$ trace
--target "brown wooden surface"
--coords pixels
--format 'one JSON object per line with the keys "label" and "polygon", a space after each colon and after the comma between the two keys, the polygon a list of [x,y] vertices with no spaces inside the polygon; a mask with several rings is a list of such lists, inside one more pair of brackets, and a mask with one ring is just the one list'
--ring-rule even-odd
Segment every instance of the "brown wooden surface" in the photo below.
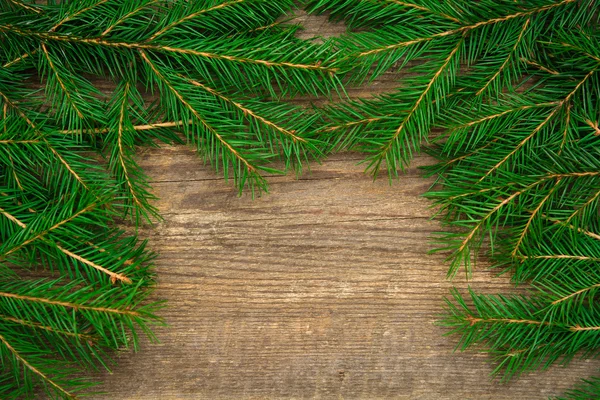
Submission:
{"label": "brown wooden surface", "polygon": [[[168,308],[161,313],[170,326],[156,330],[162,344],[152,345],[144,342],[142,353],[121,352],[112,374],[97,374],[104,383],[99,389],[110,393],[93,399],[526,399],[542,399],[559,392],[596,371],[598,362],[575,361],[568,369],[557,367],[504,384],[489,380],[491,368],[485,355],[473,353],[453,353],[456,337],[443,337],[444,330],[434,324],[452,284],[466,288],[463,278],[450,283],[445,278],[447,267],[441,255],[427,256],[429,235],[440,226],[429,218],[428,201],[420,197],[431,182],[421,177],[416,167],[432,161],[420,156],[406,175],[390,186],[385,178],[373,182],[357,164],[360,154],[337,154],[297,180],[290,176],[269,178],[271,194],[252,200],[248,196],[238,197],[234,188],[201,162],[191,149],[182,146],[142,151],[139,162],[151,176],[164,222],[141,230],[141,236],[149,238],[151,248],[161,254],[157,261],[159,286],[154,298],[168,299]],[[507,280],[479,270],[471,283],[477,290],[494,293],[511,291]],[[343,27],[326,25],[324,18],[308,19],[306,35],[339,33]],[[394,85],[389,75],[370,87],[354,94],[368,95]]]}

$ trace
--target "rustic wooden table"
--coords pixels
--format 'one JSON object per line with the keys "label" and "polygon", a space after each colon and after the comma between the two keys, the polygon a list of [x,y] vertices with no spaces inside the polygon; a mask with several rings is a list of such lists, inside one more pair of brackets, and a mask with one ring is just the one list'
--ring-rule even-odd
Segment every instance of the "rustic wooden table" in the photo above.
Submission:
{"label": "rustic wooden table", "polygon": [[[441,255],[427,255],[429,235],[440,226],[430,219],[429,201],[419,197],[430,184],[415,167],[432,162],[428,157],[419,157],[406,174],[390,186],[385,177],[374,182],[357,164],[362,155],[345,153],[330,158],[301,177],[270,177],[270,194],[253,200],[248,196],[237,197],[236,190],[197,158],[194,152],[183,145],[143,151],[139,161],[152,178],[164,221],[141,230],[141,236],[149,238],[151,248],[161,254],[157,261],[159,287],[154,297],[168,300],[168,308],[161,312],[170,327],[157,329],[160,345],[143,344],[141,353],[124,352],[116,356],[118,364],[111,373],[98,374],[108,394],[94,399],[516,399],[542,399],[556,394],[597,370],[598,362],[574,361],[568,369],[553,367],[549,371],[526,375],[505,385],[489,379],[491,368],[486,355],[473,353],[453,353],[456,337],[443,337],[444,330],[434,324],[452,284],[466,289],[465,279],[445,280],[447,266]],[[507,280],[480,269],[469,284],[481,292],[508,292],[512,289]],[[343,33],[343,27],[328,24],[324,18],[300,16],[307,28],[305,36]],[[389,74],[367,88],[353,90],[353,95],[368,95],[391,88],[395,78]]]}

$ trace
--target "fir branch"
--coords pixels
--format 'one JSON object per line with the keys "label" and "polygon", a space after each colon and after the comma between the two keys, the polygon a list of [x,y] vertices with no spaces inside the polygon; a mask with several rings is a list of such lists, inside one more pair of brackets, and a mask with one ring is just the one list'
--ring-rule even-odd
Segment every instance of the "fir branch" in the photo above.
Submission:
{"label": "fir branch", "polygon": [[81,215],[89,212],[94,209],[98,205],[95,203],[90,203],[85,207],[81,209],[75,213],[64,219],[56,223],[47,229],[42,231],[22,242],[17,245],[10,247],[3,252],[2,259],[9,255],[34,242],[37,240],[41,239],[49,233],[58,228],[66,224],[75,219]]}
{"label": "fir branch", "polygon": [[47,32],[54,32],[63,25],[68,22],[75,19],[82,14],[86,13],[101,5],[106,3],[111,0],[96,0],[89,5],[79,9],[75,8],[75,9],[72,13],[68,13],[57,23],[50,28]]}
{"label": "fir branch", "polygon": [[557,397],[556,400],[592,400],[597,399],[600,395],[600,378],[596,377],[593,377],[588,379],[582,379],[580,383],[574,388],[568,391],[562,397]]}
{"label": "fir branch", "polygon": [[550,45],[556,45],[569,49],[575,50],[580,53],[584,54],[585,56],[590,58],[596,61],[600,62],[600,57],[596,55],[591,54],[582,48],[572,44],[563,42],[556,42],[549,41],[545,42],[541,42]]}
{"label": "fir branch", "polygon": [[[597,288],[600,288],[600,284],[594,284],[589,286],[575,291],[571,293],[553,301],[552,301],[551,305],[555,306],[555,305],[565,302],[574,297],[581,296],[579,295],[585,294]],[[593,261],[600,261],[597,259]]]}
{"label": "fir branch", "polygon": [[1,335],[0,336],[0,343],[2,343],[3,347],[7,349],[17,361],[20,364],[33,374],[39,379],[53,387],[57,392],[69,398],[76,398],[74,394],[68,391],[45,374],[36,367],[29,362]]}
{"label": "fir branch", "polygon": [[532,18],[527,18],[516,40],[514,45],[511,50],[505,58],[505,59],[496,72],[485,82],[484,86],[475,93],[475,96],[479,96],[484,93],[489,86],[495,81],[507,66],[513,57],[518,47],[521,43],[524,36],[528,28]]}
{"label": "fir branch", "polygon": [[[463,44],[461,39],[456,45],[449,54],[440,67],[433,75],[427,83],[424,89],[414,103],[412,107],[402,121],[400,125],[396,130],[393,135],[382,148],[380,152],[377,155],[376,159],[372,165],[374,175],[376,175],[379,170],[382,160],[386,159],[390,169],[396,169],[393,160],[396,158],[392,158],[388,155],[393,150],[393,146],[395,145],[405,129],[407,129],[407,125],[415,115],[418,110],[430,93],[431,90],[448,67]],[[420,126],[428,126],[422,123],[421,122]],[[401,156],[397,158],[405,159],[406,158]]]}
{"label": "fir branch", "polygon": [[68,336],[73,337],[79,340],[93,341],[96,339],[92,336],[81,333],[73,332],[62,330],[58,330],[55,328],[50,326],[46,326],[39,323],[24,320],[0,314],[0,319],[1,319],[9,323],[13,323],[28,327],[30,328],[37,329],[53,333],[54,334]]}
{"label": "fir branch", "polygon": [[106,135],[102,138],[105,143],[105,148],[110,148],[109,163],[110,168],[118,183],[121,191],[125,196],[124,203],[125,215],[130,214],[137,221],[142,217],[149,221],[154,217],[159,218],[157,210],[151,206],[150,201],[155,199],[150,190],[147,179],[138,166],[133,158],[136,131],[133,127],[132,117],[143,120],[145,116],[143,100],[131,82],[127,79],[116,88],[114,100],[109,109],[108,115],[109,125],[106,129]]}
{"label": "fir branch", "polygon": [[553,222],[555,224],[566,226],[570,229],[574,230],[585,235],[595,239],[600,240],[600,235],[594,233],[576,226],[566,224],[563,221],[547,217],[548,216],[542,216],[543,218]]}
{"label": "fir branch", "polygon": [[68,103],[69,103],[80,119],[83,119],[84,117],[83,113],[79,109],[73,99],[69,89],[68,90],[64,81],[61,77],[54,64],[46,48],[45,44],[41,44],[41,48],[47,61],[49,66],[53,73],[57,82],[64,93]]}
{"label": "fir branch", "polygon": [[14,216],[10,214],[4,210],[0,208],[0,213],[6,217],[6,218],[20,226],[22,228],[26,228],[26,225]]}
{"label": "fir branch", "polygon": [[239,110],[245,115],[249,116],[257,120],[261,123],[280,132],[286,136],[290,137],[293,142],[307,143],[305,139],[296,135],[295,133],[257,114],[248,108],[247,108],[240,103],[233,100],[227,97],[213,89],[199,82],[185,78],[191,84],[202,89],[229,104],[230,104]]}
{"label": "fir branch", "polygon": [[23,60],[33,55],[33,51],[32,53],[26,53],[8,62],[3,65],[3,68],[10,68],[17,64]]}
{"label": "fir branch", "polygon": [[75,44],[85,44],[113,48],[129,49],[141,51],[148,50],[171,54],[190,55],[213,60],[220,60],[248,64],[256,64],[271,68],[274,67],[283,67],[295,69],[321,71],[333,74],[338,72],[339,68],[326,66],[318,64],[307,64],[288,62],[282,62],[246,57],[241,57],[196,50],[192,48],[184,48],[164,45],[144,43],[135,43],[110,41],[98,38],[88,38],[48,33],[42,33],[24,29],[9,25],[0,25],[0,32],[11,32],[22,36],[33,37],[46,41],[61,42]]}
{"label": "fir branch", "polygon": [[142,205],[136,194],[136,190],[134,189],[134,185],[129,175],[128,169],[125,160],[123,140],[124,122],[125,117],[126,113],[126,109],[128,106],[128,92],[130,89],[130,85],[128,81],[125,85],[123,98],[119,114],[119,121],[117,131],[117,143],[119,163],[121,164],[124,174],[126,182],[134,201],[138,206],[142,206]]}
{"label": "fir branch", "polygon": [[31,11],[35,13],[41,13],[42,11],[36,7],[33,6],[22,2],[23,1],[17,0],[6,0],[10,3],[16,6],[24,9],[28,11]]}
{"label": "fir branch", "polygon": [[498,318],[480,318],[469,315],[465,316],[465,321],[471,326],[478,324],[514,324],[537,325],[550,325],[550,322],[544,322],[535,320],[525,319]]}
{"label": "fir branch", "polygon": [[46,138],[44,134],[40,130],[36,124],[26,115],[24,110],[18,105],[14,102],[5,94],[0,91],[0,96],[4,101],[5,105],[15,110],[20,117],[34,130],[42,142],[44,142],[48,148],[52,153],[59,161],[80,184],[86,189],[88,189],[88,187],[84,181],[74,169]]}
{"label": "fir branch", "polygon": [[441,16],[442,17],[458,24],[461,24],[461,21],[456,18],[445,13],[434,10],[426,7],[422,5],[412,3],[399,0],[375,0],[378,1],[382,1],[387,2],[405,7],[412,8]]}
{"label": "fir branch", "polygon": [[463,34],[481,27],[509,21],[513,19],[527,17],[539,13],[577,1],[578,0],[562,0],[560,2],[512,14],[497,18],[492,18],[488,20],[478,22],[474,24],[442,32],[426,37],[419,38],[386,46],[381,48],[377,48],[358,53],[358,57],[363,57],[369,55],[404,47],[411,46],[420,43],[458,34]]}
{"label": "fir branch", "polygon": [[113,31],[116,27],[120,25],[137,14],[151,6],[158,4],[160,0],[143,0],[140,5],[129,12],[121,16],[108,27],[99,35],[102,37],[109,35],[111,31]]}
{"label": "fir branch", "polygon": [[172,29],[177,26],[187,21],[201,16],[214,10],[218,10],[238,4],[249,0],[231,0],[226,2],[225,2],[209,7],[198,10],[168,24],[163,28],[157,32],[152,35],[148,40],[151,41],[164,34]]}
{"label": "fir branch", "polygon": [[387,115],[375,117],[362,118],[358,120],[345,123],[339,125],[331,126],[323,129],[324,132],[331,132],[348,129],[353,127],[357,125],[368,124],[378,121],[380,121],[386,118],[394,116],[391,114],[387,114]]}
{"label": "fir branch", "polygon": [[454,276],[463,262],[467,267],[467,273],[470,274],[469,266],[470,262],[471,250],[469,246],[476,235],[491,218],[496,215],[498,211],[515,200],[518,197],[527,191],[542,183],[540,180],[520,190],[516,191],[505,199],[500,202],[488,212],[481,217],[460,243],[454,254],[449,258],[454,260],[449,271],[448,276]]}
{"label": "fir branch", "polygon": [[550,69],[533,61],[524,58],[520,58],[521,61],[542,71],[553,75],[557,75],[560,73],[558,72]]}
{"label": "fir branch", "polygon": [[206,120],[184,97],[162,73],[158,69],[154,63],[150,60],[144,51],[140,51],[141,57],[145,61],[156,76],[164,85],[192,115],[196,121],[200,123],[208,132],[217,139],[218,143],[226,149],[237,161],[245,166],[244,170],[245,170],[252,174],[257,174],[257,169],[245,158],[214,129]]}
{"label": "fir branch", "polygon": [[56,243],[57,248],[62,252],[69,256],[109,276],[111,281],[113,284],[117,281],[123,282],[127,284],[132,284],[132,280],[129,278],[121,274],[113,272],[105,268],[70,251],[57,244]]}
{"label": "fir branch", "polygon": [[[183,126],[185,124],[191,125],[194,122],[191,120],[185,121],[181,121],[165,122],[150,124],[136,125],[132,127],[133,130],[140,131],[157,129],[166,128],[175,128]],[[109,128],[98,128],[94,129],[72,130],[62,130],[57,133],[69,135],[78,134],[88,134],[92,135],[101,134],[105,134],[109,132]]]}
{"label": "fir branch", "polygon": [[565,98],[563,98],[541,123],[527,136],[521,141],[502,159],[490,169],[480,178],[479,182],[482,181],[495,171],[497,170],[504,164],[516,153],[524,146],[537,134],[549,123],[557,112],[561,110],[564,105],[568,103],[571,98],[580,88],[596,71],[592,70],[585,75],[585,76]]}
{"label": "fir branch", "polygon": [[600,136],[600,128],[598,122],[596,121],[585,120],[586,125],[587,124],[593,129],[595,137],[596,136]]}
{"label": "fir branch", "polygon": [[520,247],[532,224],[532,223],[541,209],[554,193],[560,186],[561,178],[557,178],[555,183],[542,200],[538,204],[531,214],[520,234],[518,237],[517,241],[511,254],[514,258],[519,251]]}
{"label": "fir branch", "polygon": [[[95,269],[109,276],[112,283],[114,284],[117,280],[128,284],[132,283],[131,279],[121,274],[113,272],[89,260],[66,249],[57,243],[53,243],[62,253]],[[57,228],[62,225],[79,216],[77,214],[72,218],[61,222],[53,226],[47,231],[40,234],[33,239],[31,239],[22,243],[22,248],[35,240],[41,239],[47,242],[43,237],[52,230]],[[0,208],[0,213],[23,229],[27,229],[27,225],[12,215]],[[7,251],[2,255],[5,257],[13,252],[17,251],[20,248],[14,248]]]}
{"label": "fir branch", "polygon": [[124,316],[139,317],[141,316],[140,312],[124,309],[105,307],[97,307],[62,301],[56,300],[50,298],[21,295],[10,293],[0,292],[0,297],[17,300],[31,302],[63,307],[72,309],[76,311],[86,311],[102,313],[115,314]]}
{"label": "fir branch", "polygon": [[470,121],[452,128],[453,130],[457,130],[471,127],[494,119],[503,117],[511,113],[519,113],[519,112],[535,108],[554,107],[558,106],[561,103],[557,101],[551,101],[553,102],[548,102],[531,105],[525,105],[510,109],[505,110],[492,115],[488,115],[479,119]]}

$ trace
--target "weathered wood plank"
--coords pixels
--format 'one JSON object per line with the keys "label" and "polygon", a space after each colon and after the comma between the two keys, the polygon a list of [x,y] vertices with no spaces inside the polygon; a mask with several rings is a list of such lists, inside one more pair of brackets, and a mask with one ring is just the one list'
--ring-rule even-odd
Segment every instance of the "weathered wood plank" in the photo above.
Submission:
{"label": "weathered wood plank", "polygon": [[[141,354],[121,353],[112,374],[98,374],[108,395],[93,397],[99,399],[380,399],[542,399],[559,392],[598,369],[597,361],[576,361],[567,369],[557,367],[504,384],[488,379],[491,368],[485,355],[470,352],[453,354],[455,338],[442,337],[444,330],[434,325],[451,284],[445,278],[447,268],[442,255],[427,256],[429,235],[440,226],[430,219],[429,203],[420,196],[431,182],[421,177],[416,167],[432,161],[421,156],[402,178],[390,186],[384,178],[373,182],[357,164],[360,154],[337,154],[297,180],[290,176],[269,177],[271,194],[252,200],[248,195],[238,198],[234,188],[202,164],[193,151],[182,146],[143,151],[140,163],[151,176],[164,222],[141,230],[141,236],[149,238],[151,248],[161,254],[157,261],[159,286],[154,298],[167,299],[169,306],[162,313],[171,327],[158,329],[159,345],[144,344]],[[506,278],[497,278],[487,271],[477,271],[470,285],[483,292],[507,292],[512,289]],[[341,35],[345,27],[328,25],[325,19],[301,15],[300,20],[308,27],[303,37]],[[395,74],[386,74],[370,87],[351,89],[351,96],[368,96],[394,87]],[[460,278],[453,283],[463,288],[468,285]]]}
{"label": "weathered wood plank", "polygon": [[[237,197],[235,189],[201,163],[191,149],[180,146],[146,151],[139,162],[151,175],[165,221],[141,232],[160,255],[157,262],[159,285],[156,297],[169,300],[169,307],[162,313],[171,327],[157,330],[162,344],[147,345],[140,354],[122,353],[113,375],[102,375],[107,399],[232,399],[279,398],[515,399],[542,399],[571,385],[580,377],[594,373],[597,362],[574,362],[569,369],[557,368],[504,385],[488,380],[490,369],[485,355],[452,353],[455,339],[442,336],[444,330],[434,324],[451,283],[445,281],[446,266],[441,255],[427,256],[428,237],[439,225],[429,219],[428,201],[419,197],[430,184],[415,167],[431,161],[422,156],[401,180],[390,186],[384,178],[373,182],[356,163],[361,155],[347,154],[337,155],[298,180],[290,176],[269,178],[271,193],[252,201],[249,196]],[[478,270],[472,283],[480,291],[505,292],[511,289],[506,280]],[[464,280],[457,279],[456,284],[465,288]]]}

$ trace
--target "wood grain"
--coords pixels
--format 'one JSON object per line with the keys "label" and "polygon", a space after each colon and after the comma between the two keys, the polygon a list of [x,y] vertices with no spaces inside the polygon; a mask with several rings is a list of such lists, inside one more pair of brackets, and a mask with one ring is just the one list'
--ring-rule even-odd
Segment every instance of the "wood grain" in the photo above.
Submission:
{"label": "wood grain", "polygon": [[[255,199],[237,196],[233,187],[200,163],[193,150],[180,146],[146,151],[140,161],[152,178],[165,221],[141,232],[160,255],[157,264],[159,283],[156,298],[168,299],[169,307],[162,313],[171,327],[157,330],[161,345],[144,345],[141,354],[122,353],[113,374],[102,376],[109,395],[97,399],[297,399],[314,398],[373,399],[377,398],[422,399],[541,399],[560,392],[581,377],[594,373],[597,362],[574,362],[568,369],[554,368],[545,373],[528,375],[507,385],[490,380],[487,356],[470,352],[453,354],[454,337],[443,337],[443,329],[434,325],[450,286],[442,256],[427,256],[429,234],[439,228],[437,222],[429,220],[428,201],[418,196],[432,183],[422,177],[416,167],[431,161],[421,156],[407,174],[390,186],[384,178],[373,182],[356,163],[362,156],[344,153],[331,158],[300,179],[288,176],[269,178],[271,194]],[[506,279],[496,278],[489,272],[477,271],[471,284],[479,291],[506,292],[512,290]],[[459,278],[453,283],[464,288],[467,284]]]}
{"label": "wood grain", "polygon": [[[237,197],[235,189],[207,167],[185,145],[143,151],[139,161],[151,176],[164,222],[141,229],[141,236],[149,239],[151,248],[161,254],[157,261],[159,286],[154,298],[169,300],[162,314],[170,326],[156,330],[161,343],[155,346],[144,342],[141,354],[126,352],[117,355],[118,364],[112,374],[98,373],[105,395],[92,396],[96,399],[433,399],[542,399],[560,392],[598,369],[596,361],[575,361],[566,369],[555,366],[546,372],[527,375],[505,385],[491,379],[487,355],[472,352],[453,353],[456,337],[443,337],[444,330],[434,324],[452,284],[466,289],[467,284],[462,278],[450,283],[445,279],[447,268],[442,255],[428,255],[430,234],[440,226],[430,219],[429,202],[419,197],[431,183],[416,168],[432,161],[420,156],[404,176],[390,186],[385,178],[373,182],[358,164],[361,154],[338,154],[296,180],[291,176],[270,176],[270,194],[253,200],[248,196]],[[479,291],[494,293],[513,290],[507,280],[480,269],[469,284]],[[299,17],[307,27],[306,36],[340,34],[345,28],[326,24],[325,18]],[[395,77],[390,73],[368,88],[355,89],[352,94],[362,96],[388,90],[395,84]]]}

